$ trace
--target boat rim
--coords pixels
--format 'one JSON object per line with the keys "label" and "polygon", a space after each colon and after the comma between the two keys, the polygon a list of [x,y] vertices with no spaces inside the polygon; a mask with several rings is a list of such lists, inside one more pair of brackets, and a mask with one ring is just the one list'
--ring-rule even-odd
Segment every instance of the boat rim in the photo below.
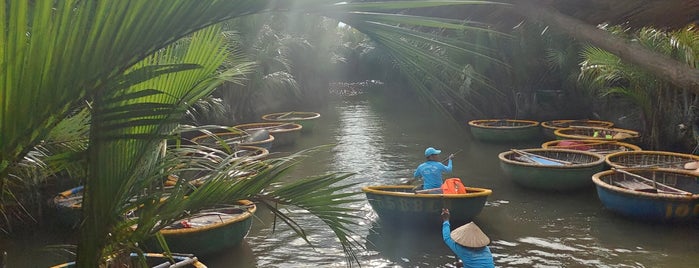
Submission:
{"label": "boat rim", "polygon": [[[314,112],[307,112],[293,111],[291,112],[282,112],[266,114],[261,117],[261,119],[271,121],[296,121],[309,120],[316,119],[320,117],[320,113]],[[285,115],[283,114],[298,115],[309,115],[309,117],[296,118],[290,119],[280,119],[273,116]],[[270,117],[275,117],[273,118]]]}
{"label": "boat rim", "polygon": [[555,129],[568,128],[566,127],[558,127],[552,126],[553,122],[564,123],[568,123],[577,121],[582,122],[591,122],[603,124],[608,125],[608,127],[613,127],[614,123],[610,121],[597,120],[577,119],[564,119],[562,120],[552,120],[541,122],[540,125],[545,128],[555,130]]}
{"label": "boat rim", "polygon": [[[593,142],[603,144],[614,144],[630,148],[634,151],[640,151],[643,149],[642,148],[636,145],[629,143],[624,142],[617,140],[602,141],[602,140],[587,139],[583,140],[579,139],[566,139],[564,140],[554,140],[542,143],[541,147],[544,149],[564,149],[562,148],[551,148],[556,146],[553,144],[555,144],[559,143],[563,141],[586,142]],[[579,146],[585,146],[588,144],[583,144]]]}
{"label": "boat rim", "polygon": [[175,229],[161,229],[159,232],[163,235],[171,235],[182,234],[195,233],[212,229],[216,229],[224,226],[243,221],[252,217],[256,211],[256,205],[252,201],[246,200],[239,200],[236,204],[247,206],[247,209],[239,215],[232,218],[208,225],[203,226],[199,227],[183,228]]}
{"label": "boat rim", "polygon": [[251,123],[235,125],[234,128],[242,130],[247,132],[246,127],[253,128],[254,130],[255,126],[266,128],[272,128],[276,126],[287,125],[294,126],[291,128],[272,129],[268,130],[270,134],[277,133],[285,133],[290,132],[297,131],[302,129],[302,125],[294,123],[288,122],[259,122],[257,123]]}
{"label": "boat rim", "polygon": [[[198,144],[200,139],[203,139],[207,137],[215,136],[219,137],[229,135],[241,135],[241,133],[229,132],[225,132],[221,133],[205,134],[198,136],[197,136],[191,139],[191,141]],[[240,142],[238,143],[242,146],[254,146],[260,144],[268,143],[273,142],[275,138],[270,134],[268,138],[264,140],[258,141],[244,142]],[[240,136],[243,137],[245,136]]]}
{"label": "boat rim", "polygon": [[[593,174],[592,179],[596,186],[604,188],[611,191],[623,193],[633,195],[646,197],[652,199],[661,199],[666,200],[671,199],[676,200],[699,199],[699,194],[685,195],[672,194],[660,193],[649,193],[640,191],[636,191],[613,185],[602,181],[601,177],[607,175],[613,174],[617,172],[613,170],[606,170],[604,171]],[[697,176],[691,172],[681,170],[662,168],[655,168],[651,169],[623,169],[628,172],[639,171],[647,171],[647,170],[681,174],[691,176]]]}
{"label": "boat rim", "polygon": [[597,153],[583,151],[579,150],[563,149],[556,149],[534,148],[529,149],[521,149],[522,151],[529,152],[550,151],[561,152],[565,152],[577,154],[582,154],[599,158],[593,162],[567,165],[554,166],[552,165],[538,165],[530,163],[526,163],[518,161],[511,160],[504,157],[509,154],[515,154],[515,152],[510,150],[502,152],[497,157],[502,161],[509,164],[521,166],[536,167],[550,168],[557,169],[574,169],[587,167],[591,167],[603,164],[605,160],[605,156]]}
{"label": "boat rim", "polygon": [[[699,156],[688,154],[674,152],[664,151],[643,150],[639,151],[634,151],[618,152],[610,154],[605,157],[605,162],[609,165],[613,167],[620,168],[628,168],[628,167],[617,164],[617,162],[613,162],[609,159],[616,157],[624,155],[636,155],[640,154],[653,155],[666,155],[679,157],[683,157],[691,159],[695,161],[699,161]],[[681,169],[676,169],[679,170]]]}
{"label": "boat rim", "polygon": [[[175,267],[190,267],[188,266],[181,266],[182,264],[186,265],[190,265],[196,268],[207,268],[207,266],[200,262],[197,257],[192,254],[171,253],[169,256],[163,253],[153,253],[143,252],[143,256],[147,258],[154,258],[171,259],[177,262],[167,267],[172,267],[179,264],[180,266]],[[71,267],[71,265],[75,265],[75,261],[71,261],[73,262],[69,262],[49,267],[52,268],[60,268]],[[138,257],[138,253],[131,253],[129,257]]]}
{"label": "boat rim", "polygon": [[[241,145],[237,147],[240,150],[244,150],[253,151],[253,154],[248,156],[241,156],[244,157],[248,157],[252,159],[257,158],[261,158],[266,156],[269,155],[269,150],[265,148],[257,146],[251,145]],[[235,159],[240,158],[242,157],[235,157]]]}
{"label": "boat rim", "polygon": [[567,128],[561,128],[554,130],[554,133],[557,137],[561,137],[567,139],[577,139],[574,137],[583,137],[582,139],[608,140],[620,140],[636,138],[640,138],[640,133],[637,131],[625,129],[617,128],[592,127],[583,127],[586,129],[605,130],[609,130],[614,131],[620,133],[626,133],[632,136],[622,139],[607,139],[604,137],[596,137],[598,138],[582,135],[575,134],[571,134],[563,133],[566,131],[576,129],[575,127],[569,127]]}
{"label": "boat rim", "polygon": [[[540,123],[537,121],[529,120],[507,119],[480,119],[478,120],[472,120],[468,122],[468,125],[479,128],[490,129],[501,129],[505,128],[509,129],[524,128],[538,127]],[[489,122],[494,122],[496,121],[504,121],[511,122],[526,123],[525,125],[519,126],[505,126],[507,127],[499,126],[484,126],[479,124]]]}
{"label": "boat rim", "polygon": [[[379,195],[383,195],[401,197],[433,198],[439,198],[460,199],[466,197],[475,197],[488,196],[492,194],[492,190],[491,189],[475,187],[466,187],[468,193],[464,194],[434,194],[424,193],[404,192],[388,191],[383,189],[412,189],[416,186],[408,185],[377,185],[373,186],[368,186],[362,187],[362,191],[366,193],[370,193]],[[475,192],[468,192],[468,190],[477,191]]]}

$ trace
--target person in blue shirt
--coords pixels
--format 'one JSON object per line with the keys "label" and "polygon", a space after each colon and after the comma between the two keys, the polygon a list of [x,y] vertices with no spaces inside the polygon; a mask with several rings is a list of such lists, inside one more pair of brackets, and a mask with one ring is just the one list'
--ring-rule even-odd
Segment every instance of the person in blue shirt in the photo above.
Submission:
{"label": "person in blue shirt", "polygon": [[488,246],[490,240],[475,223],[471,222],[451,231],[450,220],[449,222],[450,214],[448,209],[443,208],[441,215],[443,221],[442,228],[443,239],[445,243],[458,257],[462,262],[463,267],[482,268],[494,268],[494,260],[491,252]]}
{"label": "person in blue shirt", "polygon": [[443,182],[442,177],[442,173],[452,173],[452,162],[453,154],[448,156],[448,164],[445,165],[438,161],[438,155],[442,152],[432,147],[430,147],[425,150],[426,161],[418,166],[414,173],[414,178],[422,178],[423,182],[422,189],[430,193],[441,193],[441,187]]}

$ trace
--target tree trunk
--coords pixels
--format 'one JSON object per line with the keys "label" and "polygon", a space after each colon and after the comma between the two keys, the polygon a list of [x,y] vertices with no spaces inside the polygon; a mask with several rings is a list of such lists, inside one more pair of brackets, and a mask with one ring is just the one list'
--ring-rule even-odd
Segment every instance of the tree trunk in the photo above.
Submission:
{"label": "tree trunk", "polygon": [[646,49],[640,45],[615,36],[603,30],[597,28],[584,22],[561,13],[552,8],[541,5],[534,4],[529,1],[519,1],[514,4],[513,10],[519,13],[528,19],[533,20],[549,25],[558,29],[572,37],[611,52],[627,62],[638,66],[664,79],[681,88],[687,89],[696,94],[699,94],[699,70],[693,68],[685,63],[677,61],[665,55]]}

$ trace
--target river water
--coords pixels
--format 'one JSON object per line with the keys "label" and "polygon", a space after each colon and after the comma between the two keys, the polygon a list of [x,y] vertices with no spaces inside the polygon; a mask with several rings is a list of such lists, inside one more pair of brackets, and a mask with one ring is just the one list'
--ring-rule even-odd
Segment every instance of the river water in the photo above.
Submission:
{"label": "river water", "polygon": [[[294,170],[287,179],[338,171],[357,173],[346,181],[361,185],[346,191],[359,192],[361,186],[402,183],[423,160],[424,148],[431,146],[442,149],[444,155],[461,150],[455,157],[453,176],[460,177],[467,186],[493,189],[485,207],[475,221],[492,240],[491,247],[497,267],[699,267],[699,224],[655,224],[629,220],[606,211],[597,198],[595,189],[591,188],[572,193],[545,193],[518,187],[505,176],[499,166],[498,153],[513,148],[539,147],[541,141],[522,144],[488,144],[472,140],[465,122],[455,122],[401,95],[376,95],[334,100],[319,111],[322,115],[312,132],[304,134],[295,146],[280,149],[285,152],[293,152],[305,148],[330,144],[329,149],[312,154]],[[343,250],[331,231],[318,220],[300,211],[290,211],[302,219],[301,223],[313,244],[312,248],[279,221],[274,228],[274,220],[267,211],[259,208],[252,229],[243,244],[216,256],[200,256],[204,263],[211,267],[345,267],[346,261]],[[355,239],[366,247],[357,256],[362,267],[451,267],[457,259],[442,242],[440,226],[430,230],[397,230],[388,226],[382,226],[362,193],[352,207],[360,211]],[[47,262],[55,258],[45,253],[43,245],[61,241],[50,234],[43,234],[21,241],[3,241],[3,247],[9,248],[10,267],[47,267]]]}

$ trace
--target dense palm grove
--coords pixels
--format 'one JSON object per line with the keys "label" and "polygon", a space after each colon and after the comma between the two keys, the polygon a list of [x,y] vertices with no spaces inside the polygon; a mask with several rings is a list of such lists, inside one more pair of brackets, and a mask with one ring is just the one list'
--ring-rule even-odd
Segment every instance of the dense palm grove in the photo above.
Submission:
{"label": "dense palm grove", "polygon": [[[302,184],[264,190],[284,174],[303,153],[262,163],[245,163],[203,168],[206,159],[186,159],[181,156],[204,148],[178,143],[179,138],[206,125],[228,126],[257,119],[264,112],[323,104],[329,97],[331,84],[361,85],[362,81],[382,81],[393,94],[413,94],[462,122],[477,118],[559,119],[590,118],[610,120],[623,127],[642,131],[645,147],[693,152],[699,132],[696,94],[591,44],[579,42],[545,25],[527,22],[505,31],[477,22],[393,14],[398,10],[455,4],[450,1],[348,4],[334,7],[330,1],[301,1],[292,6],[271,1],[211,1],[211,6],[189,1],[119,1],[103,3],[70,0],[3,3],[0,42],[3,46],[0,126],[3,233],[17,236],[17,227],[42,228],[46,200],[63,186],[86,185],[83,223],[79,229],[78,266],[95,267],[108,256],[137,251],[139,242],[156,235],[159,229],[181,217],[185,211],[195,211],[226,200],[252,199],[275,209],[275,204],[299,206],[322,219],[337,234],[351,259],[360,247],[350,239],[351,229],[340,205],[352,201],[352,195],[336,193],[333,185],[349,175],[341,172],[308,178]],[[603,26],[604,30],[696,69],[699,38],[694,26],[665,31],[652,28],[631,29],[620,26]],[[196,165],[214,178],[193,192],[182,183],[167,192],[157,186],[163,178]],[[227,172],[240,169],[257,171],[255,183],[230,180]],[[121,215],[136,208],[143,208],[139,218],[124,220]],[[321,194],[328,197],[319,203],[309,197]],[[172,202],[152,202],[167,195]],[[158,19],[141,15],[158,12]],[[28,106],[38,110],[27,114]]]}

